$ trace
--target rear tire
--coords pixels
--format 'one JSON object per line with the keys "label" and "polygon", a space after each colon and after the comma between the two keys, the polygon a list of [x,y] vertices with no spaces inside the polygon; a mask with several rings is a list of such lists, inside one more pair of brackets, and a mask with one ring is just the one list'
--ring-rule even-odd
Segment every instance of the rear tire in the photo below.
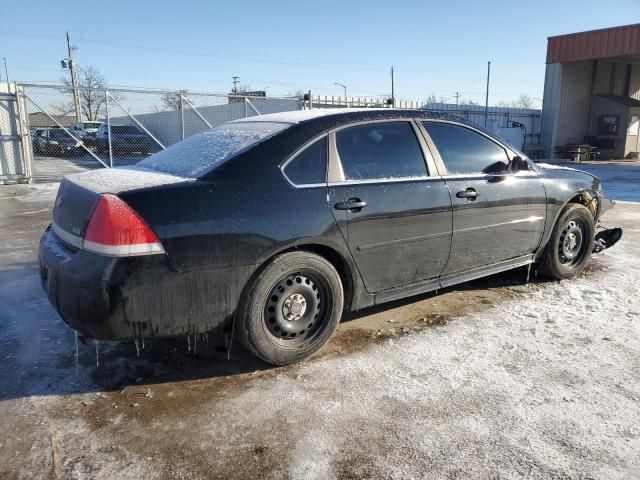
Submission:
{"label": "rear tire", "polygon": [[281,254],[269,262],[247,288],[240,303],[236,320],[240,340],[247,349],[266,362],[276,365],[284,365],[297,362],[315,353],[326,344],[336,330],[342,316],[344,297],[340,276],[331,263],[321,256],[308,252],[301,251]]}
{"label": "rear tire", "polygon": [[562,212],[557,221],[546,248],[539,266],[539,270],[543,275],[560,280],[575,277],[584,269],[590,257],[593,248],[595,229],[594,219],[587,208],[579,204],[569,204]]}

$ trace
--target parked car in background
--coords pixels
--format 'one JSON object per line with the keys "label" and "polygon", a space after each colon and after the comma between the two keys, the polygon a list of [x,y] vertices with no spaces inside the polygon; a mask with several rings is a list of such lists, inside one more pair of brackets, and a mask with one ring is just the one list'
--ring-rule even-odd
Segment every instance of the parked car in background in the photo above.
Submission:
{"label": "parked car in background", "polygon": [[233,121],[184,140],[128,168],[106,169],[67,176],[61,183],[50,223],[40,242],[40,274],[49,299],[66,322],[83,336],[100,340],[139,339],[153,336],[200,335],[221,330],[236,333],[246,348],[267,362],[283,365],[312,355],[330,339],[344,312],[395,300],[519,267],[535,265],[540,272],[554,279],[569,279],[584,270],[592,252],[611,246],[622,235],[619,229],[596,231],[601,215],[614,204],[604,197],[599,180],[586,172],[535,163],[482,128],[455,117],[411,110],[354,110],[286,112]]}
{"label": "parked car in background", "polygon": [[32,146],[34,154],[38,154],[42,153],[40,147],[40,137],[44,131],[48,130],[48,128],[31,128],[30,133],[32,142]]}
{"label": "parked car in background", "polygon": [[36,137],[36,144],[38,153],[51,156],[73,156],[81,154],[85,151],[78,141],[72,137],[62,128],[49,128],[41,131]]}
{"label": "parked car in background", "polygon": [[76,122],[71,125],[69,129],[72,134],[83,141],[87,146],[94,146],[95,144],[96,134],[102,122],[96,121],[83,121],[79,122]]}
{"label": "parked car in background", "polygon": [[[134,125],[111,125],[111,148],[114,153],[133,153],[137,152],[146,154],[151,152],[152,146],[150,139],[147,134],[143,132]],[[107,125],[103,122],[97,130],[96,137],[96,148],[99,153],[105,153],[109,150]]]}

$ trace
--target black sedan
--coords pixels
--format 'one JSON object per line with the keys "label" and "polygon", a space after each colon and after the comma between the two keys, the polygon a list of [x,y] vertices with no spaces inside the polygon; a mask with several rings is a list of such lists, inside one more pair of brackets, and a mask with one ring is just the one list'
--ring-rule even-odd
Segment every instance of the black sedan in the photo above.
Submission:
{"label": "black sedan", "polygon": [[79,155],[84,152],[79,140],[74,138],[61,128],[53,128],[42,130],[36,137],[37,152],[46,154],[47,155],[67,157]]}
{"label": "black sedan", "polygon": [[71,175],[62,180],[53,211],[53,221],[42,237],[39,254],[41,275],[50,300],[66,322],[83,336],[100,340],[137,339],[154,336],[198,335],[222,329],[236,332],[246,348],[272,364],[288,364],[313,354],[331,338],[344,312],[453,285],[506,270],[534,264],[544,274],[557,279],[571,278],[583,270],[592,251],[612,245],[622,233],[618,230],[595,233],[600,215],[613,204],[604,198],[598,178],[577,170],[536,164],[483,129],[456,118],[417,111],[385,110],[321,110],[281,113],[233,121],[179,143],[140,162],[135,168],[117,168]]}

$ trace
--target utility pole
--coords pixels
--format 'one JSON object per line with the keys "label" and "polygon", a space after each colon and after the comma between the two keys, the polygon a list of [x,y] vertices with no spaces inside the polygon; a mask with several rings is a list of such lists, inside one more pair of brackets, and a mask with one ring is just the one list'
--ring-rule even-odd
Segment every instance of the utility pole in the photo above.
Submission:
{"label": "utility pole", "polygon": [[485,109],[484,127],[486,128],[487,126],[488,111],[489,91],[490,71],[491,63],[492,62],[488,61],[487,76],[486,90]]}
{"label": "utility pole", "polygon": [[75,50],[77,48],[71,45],[71,40],[70,33],[68,30],[66,36],[67,41],[68,53],[68,65],[70,70],[72,87],[74,100],[75,114],[77,122],[82,120],[81,115],[80,99],[79,97],[77,75],[75,61],[73,57],[73,53]]}
{"label": "utility pole", "polygon": [[391,66],[391,93],[392,107],[395,108],[395,99],[394,80],[394,68],[395,67]]}
{"label": "utility pole", "polygon": [[456,101],[456,105],[460,104],[459,103],[459,97],[461,96],[459,92],[457,91],[456,90],[454,97],[455,95]]}
{"label": "utility pole", "polygon": [[232,92],[235,96],[238,92],[237,85],[239,82],[239,78],[238,76],[234,76],[232,77],[233,83],[233,88]]}

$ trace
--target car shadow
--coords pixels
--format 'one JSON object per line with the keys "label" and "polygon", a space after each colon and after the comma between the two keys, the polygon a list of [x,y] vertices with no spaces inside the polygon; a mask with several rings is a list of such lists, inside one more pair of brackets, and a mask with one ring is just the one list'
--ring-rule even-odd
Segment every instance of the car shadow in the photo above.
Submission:
{"label": "car shadow", "polygon": [[[236,376],[275,368],[244,350],[230,333],[205,336],[146,339],[144,345],[131,342],[104,342],[85,345],[76,341],[73,331],[67,327],[50,305],[41,286],[37,265],[31,261],[0,270],[0,304],[4,306],[0,314],[0,357],[4,363],[0,373],[0,400],[26,397],[34,395],[54,395],[121,390],[126,387]],[[346,315],[342,322],[349,322],[370,315],[438,296],[451,291],[461,292],[524,285],[527,281],[526,269],[517,269],[441,290],[360,310]],[[539,284],[551,281],[540,277],[532,277],[531,281]],[[592,261],[591,270],[598,268]]]}

